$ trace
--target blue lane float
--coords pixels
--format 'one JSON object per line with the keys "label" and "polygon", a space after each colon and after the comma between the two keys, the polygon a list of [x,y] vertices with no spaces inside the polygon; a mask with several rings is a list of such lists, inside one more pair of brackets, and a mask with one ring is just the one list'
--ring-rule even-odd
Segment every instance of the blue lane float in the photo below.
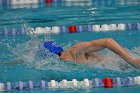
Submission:
{"label": "blue lane float", "polygon": [[27,30],[23,29],[25,28],[17,29],[7,29],[5,27],[3,31],[0,31],[0,35],[3,36],[14,36],[23,35],[27,35]]}
{"label": "blue lane float", "polygon": [[61,89],[78,88],[101,88],[99,87],[105,88],[122,87],[130,87],[140,85],[140,76],[136,76],[138,77],[132,77],[122,78],[116,77],[118,78],[105,78],[101,79],[99,78],[95,78],[91,80],[87,79],[85,79],[82,81],[78,81],[75,79],[71,80],[73,81],[68,81],[65,79],[59,82],[54,80],[51,80],[50,82],[42,80],[38,82],[31,81],[27,82],[20,81],[18,82],[13,83],[9,82],[5,83],[0,83],[0,92],[3,91],[8,91],[21,90],[25,90],[42,89],[56,89],[61,88]]}
{"label": "blue lane float", "polygon": [[71,33],[89,32],[100,32],[115,31],[123,31],[136,30],[140,30],[140,23],[131,23],[125,24],[121,23],[119,24],[110,24],[94,25],[85,25],[73,26],[75,25],[67,26],[61,26],[45,27],[39,27],[28,29],[28,30],[23,28],[17,29],[10,29],[4,28],[4,30],[2,31],[0,31],[0,36],[12,36],[25,35],[29,35],[38,34],[36,35],[45,34],[56,34]]}
{"label": "blue lane float", "polygon": [[47,88],[48,86],[48,82],[47,82],[43,80],[37,83],[33,82],[34,81],[24,82],[20,81],[15,83],[8,82],[4,84],[4,87],[2,83],[0,85],[3,87],[4,91],[8,91],[17,90],[29,90],[37,88]]}

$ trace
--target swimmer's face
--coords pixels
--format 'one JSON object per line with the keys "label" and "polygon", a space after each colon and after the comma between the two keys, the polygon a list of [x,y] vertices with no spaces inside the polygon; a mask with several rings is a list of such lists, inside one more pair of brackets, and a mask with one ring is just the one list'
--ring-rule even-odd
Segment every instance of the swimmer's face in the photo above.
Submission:
{"label": "swimmer's face", "polygon": [[59,58],[62,60],[65,60],[63,58],[64,52],[62,52],[60,56],[59,54]]}
{"label": "swimmer's face", "polygon": [[62,52],[60,58],[62,60],[72,60],[72,58],[68,52]]}

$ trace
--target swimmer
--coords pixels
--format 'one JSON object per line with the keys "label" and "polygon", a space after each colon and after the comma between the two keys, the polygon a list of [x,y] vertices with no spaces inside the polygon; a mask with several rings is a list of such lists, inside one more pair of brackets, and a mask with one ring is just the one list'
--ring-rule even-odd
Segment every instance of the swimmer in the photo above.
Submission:
{"label": "swimmer", "polygon": [[124,49],[114,40],[111,38],[103,38],[105,39],[94,40],[87,42],[80,42],[76,44],[68,49],[64,51],[63,50],[60,46],[56,45],[54,42],[50,41],[44,42],[44,47],[48,49],[51,52],[58,55],[61,60],[64,60],[76,62],[86,64],[90,58],[90,60],[91,60],[95,59],[101,61],[99,60],[103,60],[103,57],[100,55],[96,53],[96,52],[105,48],[106,48],[112,51],[118,55],[131,65],[137,68],[140,68],[140,58],[135,58],[137,59],[132,58],[132,56]]}
{"label": "swimmer", "polygon": [[47,41],[43,43],[44,47],[48,49],[49,51],[50,52],[55,54],[58,55],[61,60],[71,61],[80,63],[85,64],[89,61],[86,60],[93,60],[95,59],[101,61],[99,60],[103,60],[103,56],[100,55],[96,53],[98,51],[106,48],[112,51],[118,55],[122,58],[128,63],[133,66],[137,68],[140,68],[140,58],[136,58],[136,59],[134,58],[124,49],[114,40],[111,38],[103,38],[105,39],[94,40],[87,42],[80,42],[74,45],[68,49],[64,51],[62,48],[52,41]]}

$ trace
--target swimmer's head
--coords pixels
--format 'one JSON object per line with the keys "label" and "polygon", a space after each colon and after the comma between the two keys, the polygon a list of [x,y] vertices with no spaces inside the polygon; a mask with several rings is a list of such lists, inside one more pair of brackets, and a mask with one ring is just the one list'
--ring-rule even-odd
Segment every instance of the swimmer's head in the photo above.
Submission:
{"label": "swimmer's head", "polygon": [[57,56],[61,56],[61,54],[63,51],[63,49],[54,42],[52,41],[48,41],[43,43],[44,47],[48,49],[49,51],[49,52],[59,55]]}

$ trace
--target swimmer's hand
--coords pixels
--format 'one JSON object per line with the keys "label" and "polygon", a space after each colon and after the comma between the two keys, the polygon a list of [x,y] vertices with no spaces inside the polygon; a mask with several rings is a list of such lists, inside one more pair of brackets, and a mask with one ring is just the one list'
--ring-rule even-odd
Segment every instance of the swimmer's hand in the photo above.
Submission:
{"label": "swimmer's hand", "polygon": [[0,62],[0,65],[10,65],[23,64],[24,62],[24,61],[20,59],[10,62]]}

